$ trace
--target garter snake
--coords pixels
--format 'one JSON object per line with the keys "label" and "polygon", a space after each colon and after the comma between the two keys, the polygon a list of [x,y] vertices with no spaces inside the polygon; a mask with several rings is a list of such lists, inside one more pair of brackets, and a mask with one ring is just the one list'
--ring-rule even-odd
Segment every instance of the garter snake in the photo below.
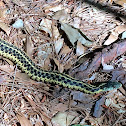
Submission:
{"label": "garter snake", "polygon": [[20,69],[31,77],[31,79],[38,81],[41,81],[47,83],[52,83],[56,84],[61,85],[68,88],[77,90],[82,91],[86,93],[91,93],[89,94],[97,93],[105,91],[113,90],[114,89],[119,89],[117,88],[121,87],[121,83],[117,82],[114,82],[110,81],[102,83],[98,86],[96,86],[89,84],[83,82],[75,79],[66,74],[55,72],[47,71],[43,70],[36,65],[27,55],[27,54],[15,46],[9,43],[4,40],[0,39],[0,55],[9,59],[15,63]]}

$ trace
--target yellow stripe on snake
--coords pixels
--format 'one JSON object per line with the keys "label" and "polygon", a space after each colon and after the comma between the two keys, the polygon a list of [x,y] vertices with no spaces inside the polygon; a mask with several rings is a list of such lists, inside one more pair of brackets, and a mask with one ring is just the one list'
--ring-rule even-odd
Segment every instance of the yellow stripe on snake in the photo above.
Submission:
{"label": "yellow stripe on snake", "polygon": [[117,82],[114,82],[110,81],[102,83],[98,86],[96,86],[89,84],[83,82],[75,79],[66,74],[62,74],[57,72],[53,72],[47,71],[41,69],[27,56],[25,52],[21,51],[20,49],[15,46],[11,44],[10,44],[4,40],[0,39],[0,55],[9,59],[15,63],[20,69],[31,77],[31,79],[38,81],[41,81],[47,83],[51,83],[59,85],[61,85],[68,88],[77,90],[92,94],[110,90],[117,89],[120,87],[121,87],[121,83]]}

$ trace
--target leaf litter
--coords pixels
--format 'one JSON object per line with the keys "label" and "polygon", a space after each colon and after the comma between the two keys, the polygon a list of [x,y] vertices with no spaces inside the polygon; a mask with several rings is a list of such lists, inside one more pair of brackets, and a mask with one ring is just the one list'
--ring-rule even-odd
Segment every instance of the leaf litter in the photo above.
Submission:
{"label": "leaf litter", "polygon": [[[111,1],[106,1],[94,0],[95,4],[100,4],[113,9],[118,13],[119,11],[122,16],[116,16],[110,12],[98,8],[87,2],[73,1],[68,0],[64,1],[59,0],[55,1],[37,1],[27,0],[15,1],[12,2],[8,1],[0,2],[0,37],[13,44],[27,53],[33,61],[45,70],[57,71],[66,73],[78,79],[86,81],[88,83],[110,80],[118,81],[122,83],[124,87],[126,86],[126,55],[125,26],[125,19],[122,13],[126,3],[122,0],[118,1],[115,0]],[[125,107],[125,87],[121,89],[102,94],[91,95],[78,91],[74,91],[55,85],[57,86],[42,83],[31,80],[23,73],[12,64],[9,60],[1,58],[0,61],[0,98],[1,96],[0,105],[0,125],[12,125],[17,126],[20,124],[21,126],[30,125],[38,125],[42,126],[46,125],[51,126],[56,125],[60,126],[62,125],[66,126],[74,124],[89,125],[99,125],[103,126],[108,125],[116,125],[118,126],[126,124],[125,119]],[[17,22],[20,18],[23,25]],[[17,23],[15,28],[13,27],[14,23]],[[100,101],[104,96],[106,99]]]}

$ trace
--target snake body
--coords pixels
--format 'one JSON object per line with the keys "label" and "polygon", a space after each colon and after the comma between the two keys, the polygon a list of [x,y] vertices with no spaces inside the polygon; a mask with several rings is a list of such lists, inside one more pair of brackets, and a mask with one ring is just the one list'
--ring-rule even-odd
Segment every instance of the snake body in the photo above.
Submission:
{"label": "snake body", "polygon": [[75,79],[75,78],[69,76],[69,75],[61,73],[56,72],[52,72],[43,70],[36,65],[27,55],[26,53],[15,46],[9,43],[4,40],[0,39],[0,55],[9,59],[15,63],[20,69],[31,77],[31,79],[42,82],[48,83],[52,83],[56,84],[61,85],[68,88],[77,90],[92,94],[101,92],[106,91],[108,91],[114,89],[119,89],[117,88],[121,87],[121,83],[117,82],[114,82],[110,81],[102,83],[98,86],[96,86],[89,84],[83,82]]}

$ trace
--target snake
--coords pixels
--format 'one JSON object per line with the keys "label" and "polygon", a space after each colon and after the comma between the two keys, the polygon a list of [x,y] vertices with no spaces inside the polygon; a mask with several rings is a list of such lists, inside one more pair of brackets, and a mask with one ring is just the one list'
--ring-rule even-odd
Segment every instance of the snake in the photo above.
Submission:
{"label": "snake", "polygon": [[122,85],[121,83],[114,81],[101,82],[98,86],[96,85],[89,84],[82,81],[76,79],[68,75],[69,74],[60,73],[52,71],[48,71],[44,70],[34,63],[25,52],[20,49],[12,44],[0,38],[0,55],[4,57],[9,59],[10,60],[15,64],[16,64],[21,71],[25,73],[32,79],[36,81],[41,82],[57,85],[63,86],[64,87],[69,88],[73,90],[76,90],[90,94],[93,94],[108,91],[115,89],[117,89],[121,87]]}

